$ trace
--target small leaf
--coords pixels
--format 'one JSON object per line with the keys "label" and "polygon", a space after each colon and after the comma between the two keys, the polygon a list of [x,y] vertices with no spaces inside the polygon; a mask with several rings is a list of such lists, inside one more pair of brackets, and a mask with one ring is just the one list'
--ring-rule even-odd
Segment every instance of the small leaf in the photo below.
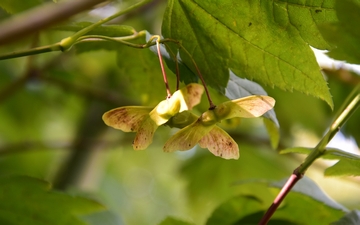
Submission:
{"label": "small leaf", "polygon": [[38,179],[21,176],[17,176],[13,177],[0,177],[0,224],[15,225],[21,224],[32,225],[46,224],[59,225],[69,224],[74,225],[85,225],[84,221],[80,220],[79,216],[84,215],[98,211],[104,210],[105,207],[94,201],[80,197],[75,197],[67,195],[63,193],[51,191],[49,183]]}
{"label": "small leaf", "polygon": [[[360,156],[334,148],[326,148],[326,151],[320,157],[324,159],[337,160],[341,160],[334,165],[326,169],[324,173],[325,176],[360,176]],[[314,150],[312,148],[297,147],[291,148],[280,151],[280,154],[292,153],[309,154]]]}
{"label": "small leaf", "polygon": [[327,176],[360,176],[360,160],[341,160],[334,165],[326,169],[324,173],[326,177]]}
{"label": "small leaf", "polygon": [[343,217],[339,220],[335,222],[331,223],[331,225],[359,225],[360,223],[360,211],[358,210],[354,210],[348,213]]}
{"label": "small leaf", "polygon": [[167,217],[166,219],[162,221],[159,225],[195,225],[192,223],[186,222],[173,217]]}
{"label": "small leaf", "polygon": [[229,134],[219,127],[215,126],[209,133],[204,136],[203,137],[199,142],[200,147],[209,149],[209,151],[215,155],[225,159],[238,159],[239,157],[239,149],[237,144],[232,138]]}
{"label": "small leaf", "polygon": [[279,128],[273,121],[266,118],[263,119],[267,131],[270,137],[270,142],[273,149],[276,149],[278,146],[280,139],[280,132]]}
{"label": "small leaf", "polygon": [[310,154],[310,153],[313,149],[313,148],[297,147],[292,147],[294,148],[289,148],[281,150],[279,153],[282,154],[294,153],[305,154]]}

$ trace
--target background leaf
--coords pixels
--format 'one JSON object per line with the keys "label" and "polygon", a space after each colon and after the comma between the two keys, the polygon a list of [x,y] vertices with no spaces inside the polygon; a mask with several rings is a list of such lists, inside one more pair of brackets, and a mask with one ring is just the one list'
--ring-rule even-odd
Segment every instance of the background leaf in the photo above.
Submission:
{"label": "background leaf", "polygon": [[230,225],[237,224],[236,222],[247,215],[255,213],[259,211],[263,211],[267,206],[261,200],[254,196],[237,196],[222,204],[214,211],[206,223],[206,225],[219,225],[217,224]]}
{"label": "background leaf", "polygon": [[[78,218],[78,216],[91,213],[102,210],[105,208],[97,202],[83,198],[70,196],[62,193],[50,191],[50,185],[43,181],[34,178],[17,176],[18,177],[4,177],[0,178],[0,206],[1,210],[0,217],[0,223],[3,224],[15,225],[20,224],[38,225],[39,223],[59,225],[67,224],[84,225],[85,223]],[[61,216],[59,216],[59,212],[61,212]]]}
{"label": "background leaf", "polygon": [[175,218],[173,217],[167,217],[166,219],[162,221],[159,225],[193,225],[193,223],[186,222]]}
{"label": "background leaf", "polygon": [[331,225],[356,225],[360,223],[360,211],[356,210],[353,210],[347,214],[339,220],[335,222],[331,223]]}
{"label": "background leaf", "polygon": [[360,55],[358,51],[352,51],[360,47],[359,39],[360,37],[360,32],[355,28],[360,20],[360,16],[358,13],[360,9],[359,2],[357,1],[343,0],[337,0],[335,9],[339,18],[339,22],[335,23],[329,23],[321,25],[320,29],[324,38],[335,46],[328,54],[332,58],[340,60],[345,60],[350,63],[360,64]]}
{"label": "background leaf", "polygon": [[[330,207],[335,209],[344,211],[348,211],[348,209],[336,202],[332,199],[327,196],[316,184],[316,183],[309,178],[305,176],[300,180],[296,183],[296,184],[292,189],[293,192],[298,192],[305,195],[310,197],[317,201],[321,202]],[[275,187],[282,188],[285,184],[287,180],[288,179],[286,179],[276,182],[272,182],[270,185]]]}

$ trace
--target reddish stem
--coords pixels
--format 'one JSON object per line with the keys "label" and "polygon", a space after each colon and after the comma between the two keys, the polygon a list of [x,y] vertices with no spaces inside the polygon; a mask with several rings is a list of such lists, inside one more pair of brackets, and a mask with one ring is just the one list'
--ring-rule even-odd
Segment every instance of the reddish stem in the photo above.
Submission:
{"label": "reddish stem", "polygon": [[180,80],[180,76],[179,65],[177,57],[177,53],[175,56],[176,70],[176,75],[177,79],[176,90],[179,90]]}
{"label": "reddish stem", "polygon": [[298,173],[296,169],[287,181],[283,187],[280,192],[275,199],[272,204],[267,211],[258,224],[259,225],[266,225],[281,203],[286,196],[291,190],[296,183],[303,177],[303,174]]}
{"label": "reddish stem", "polygon": [[167,98],[170,98],[171,97],[171,93],[168,82],[167,77],[165,70],[163,61],[160,49],[159,37],[156,42],[158,55],[159,59],[162,72],[164,81],[166,88],[167,94]]}

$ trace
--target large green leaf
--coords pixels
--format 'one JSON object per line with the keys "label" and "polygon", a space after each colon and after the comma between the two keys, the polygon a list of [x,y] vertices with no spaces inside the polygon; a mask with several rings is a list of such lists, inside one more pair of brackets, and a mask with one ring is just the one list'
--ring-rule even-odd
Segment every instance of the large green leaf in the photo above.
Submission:
{"label": "large green leaf", "polygon": [[[320,35],[315,25],[321,21],[334,21],[336,18],[333,11],[333,1],[319,1],[310,5],[302,3],[304,1],[293,1],[289,3],[277,1],[228,1],[170,0],[165,14],[162,29],[164,37],[180,40],[197,63],[205,79],[209,85],[223,92],[229,78],[229,69],[239,76],[258,81],[270,86],[276,86],[282,89],[291,91],[295,90],[321,98],[332,107],[332,100],[327,85],[321,74],[313,53],[307,44],[312,44],[320,48],[325,48],[326,44]],[[180,50],[181,57],[186,64],[194,70],[190,57]]]}
{"label": "large green leaf", "polygon": [[50,190],[50,184],[44,181],[28,177],[20,176],[14,177],[4,177],[0,178],[0,224],[15,225],[21,224],[34,225],[50,224],[55,225],[62,225],[66,224],[77,225],[84,225],[85,223],[77,217],[79,216],[92,213],[98,211],[103,210],[105,207],[94,201],[79,197],[70,196],[62,193],[56,192]]}
{"label": "large green leaf", "polygon": [[360,48],[360,33],[358,29],[356,29],[360,21],[360,17],[359,13],[360,9],[360,5],[353,1],[347,0],[338,0],[335,7],[337,14],[339,18],[339,22],[335,23],[330,23],[324,24],[320,26],[321,31],[326,40],[337,47],[333,49],[328,53],[330,57],[341,60],[345,60],[350,63],[360,64],[360,55],[359,51],[354,50]]}

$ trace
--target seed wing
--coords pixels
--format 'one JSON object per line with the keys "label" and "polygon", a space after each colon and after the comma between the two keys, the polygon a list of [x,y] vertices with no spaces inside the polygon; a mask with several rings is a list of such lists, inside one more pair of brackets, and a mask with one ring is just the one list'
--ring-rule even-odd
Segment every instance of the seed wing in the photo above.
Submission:
{"label": "seed wing", "polygon": [[192,148],[199,142],[201,138],[209,132],[214,127],[212,126],[206,126],[202,125],[200,121],[198,120],[180,130],[167,141],[162,149],[166,152],[172,152],[178,150],[182,151],[191,149]]}
{"label": "seed wing", "polygon": [[105,124],[116,129],[119,129],[125,132],[136,132],[140,127],[146,117],[149,117],[149,113],[152,109],[149,107],[135,106],[127,106],[125,107],[121,107],[113,109],[103,114],[102,118]]}
{"label": "seed wing", "polygon": [[238,159],[239,157],[239,149],[237,144],[229,134],[219,127],[218,126],[214,126],[214,127],[209,133],[202,137],[200,141],[199,140],[199,145],[203,148],[208,148],[208,150],[216,156],[218,156],[225,159]]}

